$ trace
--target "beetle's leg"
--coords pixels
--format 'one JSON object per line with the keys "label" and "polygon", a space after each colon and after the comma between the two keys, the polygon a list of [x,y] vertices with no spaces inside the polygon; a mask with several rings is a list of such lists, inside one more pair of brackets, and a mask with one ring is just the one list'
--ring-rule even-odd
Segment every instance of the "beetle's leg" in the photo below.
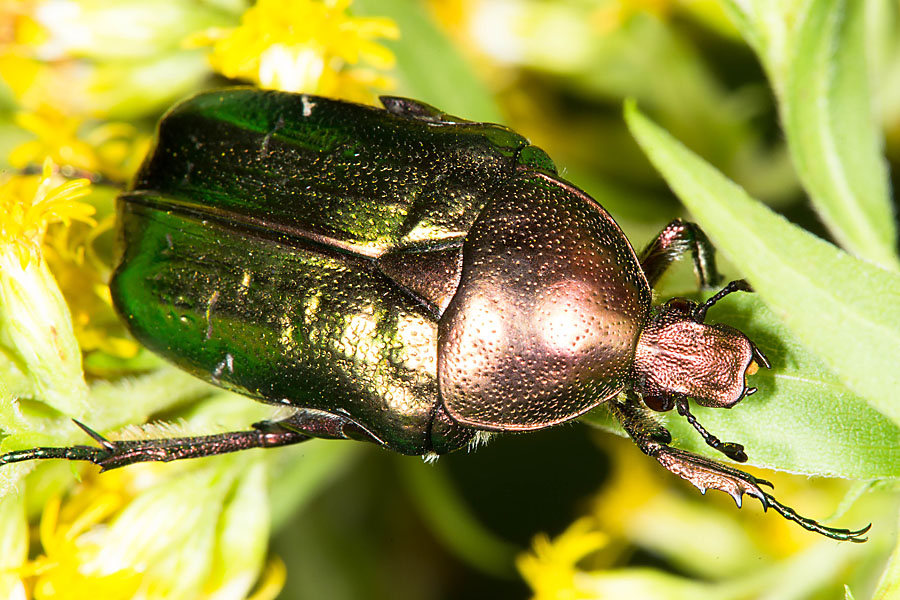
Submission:
{"label": "beetle's leg", "polygon": [[642,410],[629,394],[629,400],[625,402],[611,401],[608,406],[626,431],[644,453],[654,458],[668,470],[687,480],[703,492],[711,488],[722,490],[732,496],[738,506],[742,505],[742,495],[747,494],[760,500],[764,508],[768,508],[766,493],[758,486],[763,485],[772,486],[769,482],[706,458],[671,447],[646,435],[646,431],[636,425],[640,422],[638,416]]}
{"label": "beetle's leg", "polygon": [[672,440],[670,432],[637,403],[641,402],[632,392],[628,392],[628,402],[622,403],[613,401],[609,403],[610,409],[615,417],[622,425],[633,439],[637,435],[643,439],[648,439],[663,444],[669,444]]}
{"label": "beetle's leg", "polygon": [[708,489],[717,489],[728,493],[740,508],[744,494],[757,498],[765,510],[771,507],[783,517],[795,522],[805,529],[816,532],[830,538],[843,541],[864,542],[868,538],[862,537],[869,529],[871,525],[858,530],[843,529],[826,527],[813,520],[800,516],[792,509],[780,503],[770,494],[762,490],[760,486],[773,487],[771,483],[744,472],[695,454],[674,448],[654,438],[642,423],[646,423],[646,418],[641,416],[643,410],[639,405],[639,399],[632,393],[628,393],[628,399],[625,403],[613,400],[608,403],[611,411],[629,435],[644,453],[654,458],[666,469],[691,483],[703,493]]}
{"label": "beetle's leg", "polygon": [[668,267],[685,253],[690,252],[693,259],[695,271],[702,288],[708,288],[717,285],[722,278],[716,269],[713,246],[699,227],[693,223],[675,219],[666,226],[659,234],[644,250],[640,256],[641,267],[651,287],[655,286],[661,276]]}
{"label": "beetle's leg", "polygon": [[705,443],[733,460],[740,462],[746,462],[748,458],[741,444],[730,442],[722,442],[719,438],[712,434],[703,427],[690,412],[687,398],[678,398],[675,403],[678,413],[686,419],[704,439]]}
{"label": "beetle's leg", "polygon": [[78,426],[97,442],[100,446],[43,447],[11,452],[0,456],[0,465],[36,459],[61,459],[91,462],[100,466],[104,471],[140,462],[158,461],[163,462],[222,454],[253,448],[274,447],[296,444],[312,438],[337,439],[350,439],[370,441],[384,445],[383,441],[348,417],[311,409],[301,409],[283,420],[255,422],[251,430],[231,432],[204,436],[139,440],[108,440],[82,423],[75,421]]}
{"label": "beetle's leg", "polygon": [[51,459],[55,458],[90,462],[101,466],[104,471],[140,462],[159,461],[165,462],[228,453],[251,448],[283,446],[305,441],[311,437],[279,422],[255,424],[252,430],[193,437],[111,441],[76,421],[79,426],[98,443],[100,447],[84,446],[60,447],[42,447],[8,453],[0,457],[0,465],[36,459]]}

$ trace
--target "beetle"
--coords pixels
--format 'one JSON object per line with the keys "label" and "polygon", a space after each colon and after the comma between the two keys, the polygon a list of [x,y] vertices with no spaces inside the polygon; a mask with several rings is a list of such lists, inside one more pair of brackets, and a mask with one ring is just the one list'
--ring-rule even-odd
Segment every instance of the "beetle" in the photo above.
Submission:
{"label": "beetle", "polygon": [[4,454],[0,464],[39,458],[83,460],[111,469],[142,461],[164,461],[297,443],[313,438],[366,440],[402,454],[436,456],[473,444],[486,432],[524,432],[561,424],[604,403],[643,452],[700,489],[725,490],[739,505],[745,493],[805,528],[838,540],[861,542],[866,530],[834,529],[800,516],[761,488],[772,484],[739,470],[670,446],[671,435],[649,415],[676,408],[711,446],[739,463],[748,459],[740,443],[723,442],[703,428],[689,411],[689,398],[703,406],[729,408],[757,390],[745,382],[768,358],[743,333],[724,324],[705,324],[707,310],[728,293],[752,290],[744,280],[732,281],[703,304],[679,297],[653,307],[651,289],[678,257],[690,253],[702,287],[719,284],[712,245],[696,225],[676,219],[638,256],[618,225],[599,203],[560,177],[547,154],[504,126],[462,120],[416,100],[383,96],[383,109],[308,95],[238,88],[202,93],[172,108],[160,122],[155,146],[117,205],[122,252],[109,287],[116,307],[134,336],[150,349],[197,377],[260,401],[292,407],[294,413],[281,421],[256,423],[250,430],[210,436],[113,442],[78,423],[99,445],[33,449]]}

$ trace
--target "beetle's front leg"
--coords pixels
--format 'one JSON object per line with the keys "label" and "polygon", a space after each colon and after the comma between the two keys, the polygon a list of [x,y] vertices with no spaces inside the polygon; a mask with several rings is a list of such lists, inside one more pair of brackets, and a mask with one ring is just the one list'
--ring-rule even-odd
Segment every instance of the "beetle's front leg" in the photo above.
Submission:
{"label": "beetle's front leg", "polygon": [[841,541],[864,542],[867,538],[862,537],[872,525],[859,530],[842,529],[826,527],[813,520],[801,516],[792,509],[780,503],[770,494],[762,490],[761,486],[773,487],[770,482],[698,455],[671,447],[659,439],[646,425],[647,418],[634,395],[629,392],[626,402],[609,401],[610,410],[630,436],[644,453],[654,458],[669,471],[688,481],[703,493],[708,489],[717,489],[728,493],[740,508],[744,494],[757,498],[765,510],[771,507],[783,517],[795,522],[806,529]]}
{"label": "beetle's front leg", "polygon": [[609,401],[608,406],[613,415],[637,444],[643,448],[642,444],[653,442],[661,444],[669,444],[672,440],[670,432],[653,418],[649,412],[643,409],[637,396],[631,391],[627,391],[627,402],[621,402],[614,400]]}
{"label": "beetle's front leg", "polygon": [[668,470],[687,480],[704,493],[709,488],[719,489],[731,495],[739,507],[742,503],[742,495],[747,494],[760,500],[764,508],[768,508],[766,495],[758,485],[772,485],[767,481],[758,479],[748,474],[697,455],[669,447],[667,442],[648,434],[648,430],[643,423],[648,419],[638,397],[632,392],[628,392],[626,401],[622,402],[614,400],[609,403],[610,410],[630,436],[644,453],[654,458]]}
{"label": "beetle's front leg", "polygon": [[694,264],[694,268],[702,288],[715,287],[721,281],[721,276],[716,269],[713,246],[703,232],[696,224],[678,219],[674,219],[659,234],[644,250],[640,256],[641,267],[651,287],[655,286],[661,276],[669,266],[686,252],[691,252]]}

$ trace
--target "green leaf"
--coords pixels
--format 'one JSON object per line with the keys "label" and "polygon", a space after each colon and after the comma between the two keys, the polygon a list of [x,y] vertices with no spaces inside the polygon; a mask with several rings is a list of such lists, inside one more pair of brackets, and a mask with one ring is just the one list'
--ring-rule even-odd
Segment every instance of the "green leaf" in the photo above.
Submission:
{"label": "green leaf", "polygon": [[726,0],[725,5],[745,39],[756,51],[767,72],[777,96],[785,133],[798,175],[823,221],[837,241],[849,251],[888,268],[897,269],[896,232],[886,164],[881,154],[881,135],[873,113],[866,59],[866,9],[873,3],[845,0],[830,0],[746,2]]}
{"label": "green leaf", "polygon": [[[853,257],[796,226],[753,199],[645,117],[631,104],[626,106],[626,120],[638,142],[722,254],[751,282],[758,294],[782,325],[770,321],[757,335],[763,348],[762,336],[769,332],[776,375],[785,373],[777,387],[801,385],[813,366],[799,359],[799,355],[818,356],[823,366],[836,375],[829,384],[833,390],[799,395],[792,391],[785,395],[796,405],[792,410],[803,411],[811,406],[821,425],[843,430],[856,416],[867,415],[842,435],[859,447],[858,452],[873,452],[896,462],[900,435],[863,408],[867,405],[893,420],[894,424],[900,423],[900,400],[895,392],[900,384],[900,369],[895,368],[900,351],[900,276]],[[794,338],[801,347],[793,352],[800,369],[784,371],[787,364],[778,362],[779,347],[791,345]],[[805,472],[858,473],[864,465],[845,465],[826,472],[800,465],[784,466],[773,453],[772,464]],[[790,410],[770,415],[777,427],[787,427],[797,419]],[[823,453],[831,452],[812,439],[803,449]],[[873,438],[875,422],[882,432]],[[874,444],[887,444],[880,448],[869,448]],[[814,376],[827,381],[820,372]],[[711,426],[716,417],[709,415]]]}
{"label": "green leaf", "polygon": [[406,95],[431,104],[451,114],[455,114],[471,120],[498,123],[503,122],[503,117],[486,85],[480,81],[470,66],[452,43],[438,27],[428,13],[425,4],[409,0],[357,0],[353,5],[354,12],[361,15],[389,17],[395,21],[401,32],[400,40],[383,42],[395,53],[397,60],[397,73],[401,79],[399,92]]}

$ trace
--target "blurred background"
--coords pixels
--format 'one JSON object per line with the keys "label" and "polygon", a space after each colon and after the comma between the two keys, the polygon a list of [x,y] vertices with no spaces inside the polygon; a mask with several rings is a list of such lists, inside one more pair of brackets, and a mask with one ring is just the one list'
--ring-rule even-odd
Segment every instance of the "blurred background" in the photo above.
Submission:
{"label": "blurred background", "polygon": [[[894,1],[800,1],[745,3],[708,0],[260,0],[4,0],[0,7],[0,166],[6,174],[6,216],[14,215],[11,190],[86,178],[93,215],[61,211],[28,230],[35,255],[21,268],[50,268],[33,275],[59,311],[37,311],[4,295],[0,345],[2,451],[44,444],[86,443],[67,419],[75,416],[102,432],[217,431],[244,427],[269,409],[192,381],[137,346],[117,322],[105,288],[113,255],[113,199],[141,162],[158,119],[173,102],[205,88],[247,84],[377,103],[379,93],[414,97],[466,119],[504,123],[548,152],[564,177],[596,198],[615,217],[638,251],[684,209],[635,141],[622,118],[623,101],[632,97],[644,113],[753,196],[817,237],[836,240],[810,203],[781,125],[789,96],[792,30],[817,17],[837,28],[857,24],[863,98],[892,175],[900,158],[900,6]],[[802,474],[750,469],[775,483],[779,500],[820,521],[856,528],[873,522],[869,543],[838,543],[802,530],[748,499],[740,511],[724,493],[701,494],[645,457],[601,415],[533,434],[498,436],[476,451],[451,454],[430,465],[364,444],[314,441],[298,447],[168,465],[141,465],[99,476],[93,467],[47,464],[0,468],[0,597],[73,598],[102,589],[105,598],[315,598],[342,599],[559,598],[887,599],[900,597],[900,561],[896,547],[900,430],[886,419],[850,436],[871,454],[844,453],[850,468],[808,468],[793,455],[821,451],[814,442],[783,449],[785,460],[749,461]],[[27,347],[11,323],[33,322],[71,337],[71,356]],[[661,282],[659,297],[698,293],[690,265],[681,265]],[[755,435],[763,439],[786,424],[757,418]],[[887,248],[880,264],[896,265],[896,233]],[[776,384],[766,374],[751,405]],[[170,430],[139,426],[147,420],[175,423]],[[0,243],[15,245],[7,222]],[[863,424],[882,418],[857,411]],[[51,174],[38,179],[48,156]],[[742,273],[724,261],[726,276]],[[744,443],[740,428],[728,438]],[[754,406],[741,406],[751,422]]]}

